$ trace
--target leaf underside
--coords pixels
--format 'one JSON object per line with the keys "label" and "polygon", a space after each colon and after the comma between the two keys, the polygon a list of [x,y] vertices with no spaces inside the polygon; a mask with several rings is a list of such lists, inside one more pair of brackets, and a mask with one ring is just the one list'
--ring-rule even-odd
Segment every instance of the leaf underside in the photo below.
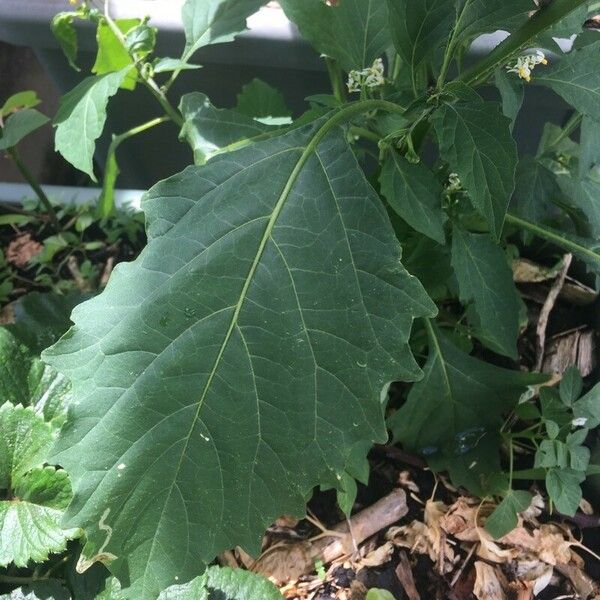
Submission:
{"label": "leaf underside", "polygon": [[[69,525],[86,527],[88,557],[105,544],[105,550],[118,558],[109,566],[138,599],[155,598],[160,590],[198,575],[198,565],[235,544],[256,552],[265,527],[280,513],[303,515],[305,499],[315,484],[335,485],[356,459],[352,451],[386,439],[381,400],[382,388],[393,379],[415,380],[420,373],[406,345],[414,317],[435,314],[435,306],[400,263],[401,250],[380,200],[366,181],[340,129],[315,139],[322,121],[234,153],[219,156],[203,167],[192,167],[152,188],[144,200],[150,243],[134,263],[118,265],[104,293],[74,309],[75,326],[44,358],[73,379],[76,401],[53,458],[66,468],[74,481],[75,499],[69,510]],[[108,541],[98,526],[102,516],[114,532]]]}

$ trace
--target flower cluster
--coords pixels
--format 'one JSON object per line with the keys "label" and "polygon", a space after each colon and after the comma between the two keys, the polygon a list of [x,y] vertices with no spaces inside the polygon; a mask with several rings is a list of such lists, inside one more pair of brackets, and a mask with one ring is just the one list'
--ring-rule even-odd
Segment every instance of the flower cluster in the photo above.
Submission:
{"label": "flower cluster", "polygon": [[373,88],[381,86],[385,83],[384,70],[384,65],[381,58],[377,58],[373,63],[372,66],[361,70],[353,70],[349,73],[347,85],[349,92],[359,92],[364,88]]}
{"label": "flower cluster", "polygon": [[517,73],[521,79],[525,79],[528,83],[531,79],[531,74],[535,67],[540,64],[547,65],[548,61],[545,55],[542,51],[538,50],[535,53],[519,57],[514,65],[507,65],[507,71]]}

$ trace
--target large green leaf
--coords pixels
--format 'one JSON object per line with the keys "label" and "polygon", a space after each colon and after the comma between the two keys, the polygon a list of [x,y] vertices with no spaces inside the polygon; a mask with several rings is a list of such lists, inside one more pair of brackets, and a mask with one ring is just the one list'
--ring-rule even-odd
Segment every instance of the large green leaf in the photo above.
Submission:
{"label": "large green leaf", "polygon": [[465,354],[450,342],[436,327],[432,326],[429,337],[430,343],[429,356],[424,368],[424,378],[412,386],[406,402],[391,418],[388,422],[396,440],[401,442],[409,449],[432,454],[439,451],[460,454],[466,451],[480,439],[487,428],[496,430],[501,423],[501,416],[513,407],[527,387],[545,380],[545,376],[500,368]]}
{"label": "large green leaf", "polygon": [[522,106],[524,99],[524,93],[523,82],[517,77],[515,77],[508,73],[502,68],[497,68],[494,74],[494,82],[501,96],[502,102],[502,113],[511,120],[510,130],[514,129],[514,124]]}
{"label": "large green leaf", "polygon": [[195,92],[185,95],[181,98],[180,109],[184,119],[184,124],[181,131],[180,137],[186,140],[192,148],[194,153],[194,163],[203,165],[211,156],[223,148],[244,140],[250,140],[261,137],[270,127],[244,114],[232,110],[215,108],[204,93]]}
{"label": "large green leaf", "polygon": [[554,173],[533,157],[525,156],[519,162],[516,173],[516,185],[511,203],[511,205],[520,216],[535,223],[547,222],[548,218],[556,214],[557,210],[555,203],[561,198],[562,193]]}
{"label": "large green leaf", "polygon": [[[138,76],[132,57],[121,41],[106,22],[102,20],[98,23],[96,35],[98,50],[95,62],[92,68],[92,72],[98,75],[117,72],[129,67],[127,75],[120,84],[120,88],[132,90],[136,87]],[[131,30],[137,27],[141,23],[140,19],[119,19],[115,21],[116,26],[124,35]]]}
{"label": "large green leaf", "polygon": [[38,111],[30,108],[28,109],[20,110],[9,117],[2,128],[0,128],[1,133],[0,142],[0,150],[6,150],[15,146],[25,137],[49,122],[49,118]]}
{"label": "large green leaf", "polygon": [[572,199],[575,205],[579,207],[586,215],[591,237],[600,241],[600,181],[587,177],[573,183],[575,184],[570,188],[573,194]]}
{"label": "large green leaf", "polygon": [[515,172],[517,164],[517,154],[516,145],[510,133],[510,120],[501,113],[497,104],[479,101],[444,104],[434,113],[433,122],[438,139],[441,156],[459,176],[464,188],[468,191],[475,208],[486,217],[495,238],[500,237],[507,208],[515,183]]}
{"label": "large green leaf", "polygon": [[330,6],[321,0],[279,0],[286,14],[298,27],[301,33],[319,52],[337,60],[346,71],[368,67],[392,45],[387,4],[387,0],[345,0],[334,6]]}
{"label": "large green leaf", "polygon": [[581,398],[573,404],[574,416],[578,419],[586,419],[585,428],[592,429],[600,425],[600,384],[598,384],[594,387]]}
{"label": "large green leaf", "polygon": [[[215,566],[207,569],[204,574],[183,585],[173,585],[160,593],[158,600],[282,600],[281,594],[273,584],[262,576],[241,569],[221,568]],[[110,578],[107,582],[105,590],[98,596],[97,600],[125,600],[126,596],[116,578]]]}
{"label": "large green leaf", "polygon": [[536,3],[532,0],[505,0],[501,2],[494,0],[457,0],[457,7],[455,33],[456,39],[461,40],[471,39],[478,35],[495,31],[500,29],[509,31],[527,20],[528,13],[537,9]]}
{"label": "large green leaf", "polygon": [[[381,401],[382,388],[393,379],[414,379],[421,375],[407,346],[413,318],[435,312],[435,306],[400,263],[401,250],[378,196],[366,181],[340,128],[330,132],[321,121],[265,142],[215,158],[204,167],[192,167],[152,188],[144,200],[150,243],[135,262],[117,266],[104,293],[74,309],[75,327],[43,357],[73,380],[77,397],[53,458],[71,474],[77,492],[67,522],[86,527],[88,557],[102,548],[119,558],[109,566],[117,576],[130,578],[136,599],[153,598],[177,578],[183,583],[222,550],[237,545],[256,552],[264,529],[279,513],[302,514],[306,496],[316,483],[336,485],[350,464],[355,465],[354,448],[386,438]],[[97,525],[103,516],[113,532],[109,541]]]}
{"label": "large green leaf", "polygon": [[29,408],[13,405],[7,402],[0,407],[0,490],[7,490],[8,494],[0,503],[0,567],[11,563],[24,568],[30,560],[43,562],[51,552],[57,552],[65,549],[67,540],[77,535],[77,529],[63,529],[60,525],[64,511],[71,499],[71,488],[66,472],[42,466],[54,440],[53,429]]}
{"label": "large green leaf", "polygon": [[387,155],[382,167],[380,178],[381,190],[392,209],[416,230],[442,244],[445,244],[444,222],[446,218],[441,206],[442,196],[442,186],[431,171],[423,163],[412,164],[395,151],[390,151]]}
{"label": "large green leaf", "polygon": [[260,8],[265,0],[187,0],[182,9],[182,15],[186,40],[186,44],[183,58],[186,63],[198,49],[207,45],[231,41],[238,34],[246,29],[246,19]]}
{"label": "large green leaf", "polygon": [[600,52],[600,40],[578,50],[574,50],[562,57],[555,64],[535,72],[535,82],[549,87],[565,99],[575,109],[592,118],[600,121],[600,73],[598,69],[598,56]]}
{"label": "large green leaf", "polygon": [[56,372],[53,368],[46,365],[37,357],[33,355],[5,328],[0,328],[0,401],[32,407],[37,414],[41,415],[48,421],[64,415],[70,398],[70,383],[63,375]]}
{"label": "large green leaf", "polygon": [[516,344],[519,331],[519,319],[520,307],[518,295],[513,279],[512,272],[504,252],[487,234],[468,233],[455,226],[453,231],[452,250],[452,263],[458,282],[461,301],[466,304],[472,301],[479,320],[479,328],[483,335],[483,340],[494,350],[512,358],[517,358]]}
{"label": "large green leaf", "polygon": [[160,594],[159,600],[282,600],[282,595],[272,583],[263,577],[250,572],[238,569],[211,567],[201,576],[187,584],[179,586],[173,586]]}
{"label": "large green leaf", "polygon": [[600,165],[600,122],[588,117],[584,117],[581,124],[580,145],[581,154],[579,160],[579,176],[582,177],[589,175],[591,169]]}
{"label": "large green leaf", "polygon": [[390,16],[390,24],[394,45],[399,55],[408,67],[414,80],[418,67],[432,56],[446,38],[454,21],[454,0],[424,0],[417,2],[413,0],[388,0],[388,5]]}
{"label": "large green leaf", "polygon": [[31,353],[39,355],[42,351],[57,341],[71,326],[70,315],[73,308],[82,301],[87,299],[92,295],[75,292],[63,295],[48,293],[33,292],[19,298],[13,305],[14,317],[14,323],[7,326],[15,338],[29,349]]}
{"label": "large green leaf", "polygon": [[69,162],[74,166],[87,174],[94,180],[93,165],[93,158],[96,140],[102,133],[106,119],[106,110],[109,99],[116,94],[131,68],[127,67],[120,71],[99,76],[88,77],[62,98],[58,111],[54,119],[56,130],[55,143],[56,149]]}
{"label": "large green leaf", "polygon": [[253,118],[261,120],[267,118],[270,123],[277,122],[284,123],[291,122],[291,111],[286,105],[283,96],[279,91],[263,81],[255,78],[243,87],[241,92],[237,97],[236,111]]}

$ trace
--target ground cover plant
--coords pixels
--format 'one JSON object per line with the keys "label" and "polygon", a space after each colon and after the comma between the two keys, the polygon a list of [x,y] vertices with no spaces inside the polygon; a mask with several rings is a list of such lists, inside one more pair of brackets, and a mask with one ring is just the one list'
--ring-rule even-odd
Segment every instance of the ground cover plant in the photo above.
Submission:
{"label": "ground cover plant", "polygon": [[[479,510],[465,509],[485,547],[523,530],[524,516],[543,505],[547,518],[580,518],[584,482],[600,472],[590,453],[600,422],[600,387],[594,378],[593,329],[587,360],[575,355],[559,365],[550,361],[548,321],[567,302],[569,327],[596,327],[600,270],[600,46],[593,2],[582,0],[506,0],[280,0],[280,6],[327,63],[332,89],[307,99],[307,111],[294,116],[278,91],[259,79],[241,87],[235,108],[216,108],[201,89],[174,99],[170,88],[183,70],[200,69],[193,56],[203,46],[232,41],[263,0],[186,0],[182,12],[186,43],[179,58],[154,55],[158,32],[143,14],[115,20],[107,6],[85,1],[56,16],[51,25],[70,64],[78,70],[78,24],[94,25],[99,49],[91,74],[64,96],[53,120],[57,152],[103,187],[96,207],[57,207],[32,178],[17,147],[22,138],[48,122],[31,91],[8,98],[1,110],[1,146],[30,182],[38,199],[2,216],[7,242],[0,259],[0,300],[9,304],[1,334],[0,485],[4,495],[0,503],[0,581],[10,586],[5,597],[127,598],[278,598],[281,594],[271,583],[248,571],[206,567],[236,547],[243,556],[260,556],[264,533],[279,517],[302,518],[314,488],[334,489],[342,513],[353,515],[359,484],[369,484],[369,451],[400,456],[439,475],[448,487],[480,499]],[[194,164],[152,187],[143,198],[144,236],[140,217],[114,207],[120,157],[131,137],[168,122],[175,124]],[[544,86],[570,105],[567,121],[544,126],[535,156],[520,156],[512,134],[527,84]],[[156,100],[156,118],[114,135],[102,169],[94,162],[112,97],[142,85]],[[468,47],[476,37],[501,29],[508,36],[479,62],[469,62]],[[479,561],[469,594],[489,598],[489,563]],[[415,527],[390,534],[389,547],[417,548]],[[445,575],[450,553],[439,540],[425,551]],[[424,528],[449,511],[431,500],[425,506]],[[307,570],[325,568],[311,553]],[[374,588],[367,598],[387,598]],[[445,525],[448,536],[465,533]]]}

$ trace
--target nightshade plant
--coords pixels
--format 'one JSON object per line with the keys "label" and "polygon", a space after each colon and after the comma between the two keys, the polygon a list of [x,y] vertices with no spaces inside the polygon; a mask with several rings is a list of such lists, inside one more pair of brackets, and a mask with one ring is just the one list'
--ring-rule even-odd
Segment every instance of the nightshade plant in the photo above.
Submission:
{"label": "nightshade plant", "polygon": [[[176,109],[168,92],[181,71],[198,67],[191,61],[199,47],[232,40],[262,0],[186,0],[182,13],[187,42],[180,58],[153,56],[157,33],[146,18],[114,20],[106,8],[87,3],[54,19],[53,27],[71,64],[77,66],[77,20],[96,23],[99,52],[92,74],[64,97],[56,118],[56,148],[69,162],[94,178],[94,145],[104,128],[109,98],[141,84],[157,99],[157,118],[114,136],[106,163],[99,214],[111,214],[121,143],[151,127],[172,120],[192,149],[195,165],[153,187],[143,199],[149,243],[136,261],[117,266],[104,292],[73,310],[73,328],[42,357],[73,382],[73,401],[51,458],[70,474],[74,495],[64,525],[85,531],[85,566],[96,560],[105,563],[133,599],[155,599],[168,586],[189,581],[220,552],[237,545],[256,553],[265,527],[282,513],[301,515],[314,485],[337,487],[344,505],[351,506],[356,480],[366,481],[368,448],[387,439],[384,411],[390,381],[413,382],[406,401],[387,423],[396,440],[478,495],[503,499],[490,527],[498,535],[510,528],[531,497],[513,488],[511,423],[520,400],[546,377],[504,368],[470,355],[472,339],[508,364],[515,360],[523,313],[506,252],[534,239],[575,255],[595,278],[600,275],[600,185],[595,167],[600,163],[600,37],[582,28],[592,4],[584,0],[553,0],[540,8],[531,0],[343,0],[330,5],[322,0],[280,0],[281,7],[326,61],[333,93],[311,97],[308,111],[294,119],[278,91],[257,80],[242,89],[235,109],[217,109],[203,92],[184,95]],[[558,422],[543,411],[556,397],[544,391],[541,412],[526,415],[543,423],[530,438],[539,447],[534,466],[560,511],[575,512],[580,484],[588,469],[581,442],[600,417],[598,387],[576,404],[578,394],[568,393]],[[518,156],[512,132],[527,81],[546,86],[574,107],[566,127],[546,126],[537,156]],[[511,34],[476,65],[466,66],[465,52],[475,37],[501,29]],[[496,86],[501,102],[484,100],[479,87]],[[565,55],[553,39],[578,35]],[[510,470],[504,473],[500,448],[510,446]],[[421,371],[410,347],[428,355]],[[569,138],[581,126],[581,144]]]}

